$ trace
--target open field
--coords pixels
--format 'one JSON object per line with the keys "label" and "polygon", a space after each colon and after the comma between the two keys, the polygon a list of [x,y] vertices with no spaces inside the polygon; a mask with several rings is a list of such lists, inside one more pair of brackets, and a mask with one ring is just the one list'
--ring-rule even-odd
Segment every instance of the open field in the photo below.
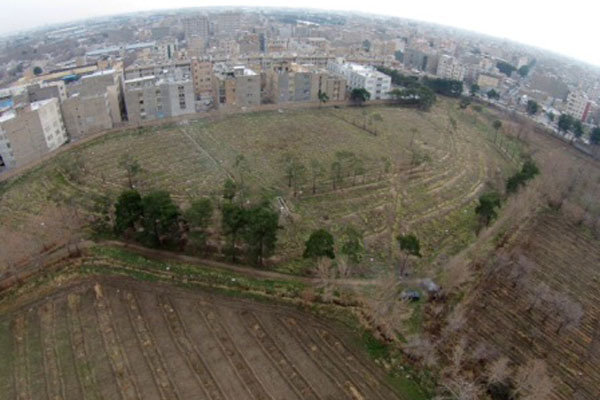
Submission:
{"label": "open field", "polygon": [[141,284],[127,279],[93,278],[59,289],[45,298],[4,312],[0,318],[0,346],[3,356],[0,386],[4,398],[27,399],[61,398],[196,399],[394,399],[399,397],[386,382],[386,378],[355,344],[346,330],[289,308],[221,297],[217,295],[147,283]]}
{"label": "open field", "polygon": [[[429,114],[401,108],[380,106],[357,108],[294,110],[242,114],[184,124],[138,130],[105,136],[59,156],[21,178],[7,183],[0,190],[0,225],[38,237],[39,246],[49,247],[67,237],[59,228],[42,222],[48,204],[78,206],[83,216],[98,213],[98,204],[113,200],[127,185],[127,176],[119,161],[125,153],[138,159],[144,171],[138,177],[136,185],[143,193],[155,189],[167,189],[183,205],[200,196],[219,197],[223,181],[229,176],[246,184],[251,198],[281,195],[295,217],[284,223],[275,257],[281,270],[299,272],[295,262],[310,231],[318,227],[328,227],[336,234],[349,223],[363,230],[368,253],[366,270],[388,267],[398,232],[414,231],[421,239],[424,256],[423,265],[455,253],[474,239],[475,221],[473,210],[475,200],[487,185],[494,186],[514,169],[513,163],[500,153],[489,138],[490,127],[474,123],[472,118],[450,101],[440,101]],[[287,186],[281,160],[284,153],[294,153],[308,166],[313,159],[321,163],[326,173],[316,181],[317,193],[312,195],[309,179],[302,185],[297,196]],[[363,160],[365,172],[355,177],[349,170],[335,191],[328,171],[337,151],[352,152]],[[368,123],[367,127],[374,135],[361,127],[365,119],[366,115],[380,114],[381,121]],[[236,156],[244,154],[246,166],[241,170],[235,167]]]}

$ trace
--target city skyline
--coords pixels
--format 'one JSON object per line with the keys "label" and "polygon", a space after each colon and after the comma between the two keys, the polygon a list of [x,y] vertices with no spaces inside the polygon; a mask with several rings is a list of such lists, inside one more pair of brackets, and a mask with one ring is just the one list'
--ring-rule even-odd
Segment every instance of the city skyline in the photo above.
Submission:
{"label": "city skyline", "polygon": [[[555,8],[545,7],[538,1],[525,3],[509,0],[491,10],[471,0],[464,0],[450,3],[444,2],[398,5],[387,4],[383,2],[371,2],[367,5],[359,2],[343,2],[336,0],[331,0],[326,3],[310,0],[302,2],[293,1],[286,3],[287,8],[308,8],[336,12],[361,12],[376,15],[382,15],[438,24],[474,32],[533,46],[600,67],[600,54],[588,50],[588,39],[598,35],[600,31],[593,22],[593,13],[580,13],[586,6],[584,1],[576,0],[569,3],[569,8]],[[0,34],[6,35],[11,32],[28,30],[56,24],[74,22],[90,18],[103,17],[134,12],[169,10],[180,8],[200,7],[197,2],[189,0],[177,0],[168,3],[168,7],[156,0],[142,1],[136,0],[126,3],[110,0],[102,3],[84,4],[70,0],[63,0],[49,4],[36,0],[27,0],[3,6],[4,11],[0,17]],[[202,3],[202,7],[278,7],[273,0],[247,0],[243,2],[225,2],[209,0]],[[540,16],[533,21],[536,12]]]}

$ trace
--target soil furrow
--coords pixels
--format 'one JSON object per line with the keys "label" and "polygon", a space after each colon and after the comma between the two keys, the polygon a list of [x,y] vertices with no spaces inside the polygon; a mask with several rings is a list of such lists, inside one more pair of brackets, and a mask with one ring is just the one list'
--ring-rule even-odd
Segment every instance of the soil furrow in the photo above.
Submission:
{"label": "soil furrow", "polygon": [[233,341],[228,331],[219,320],[218,315],[213,311],[214,309],[202,301],[197,303],[199,307],[198,311],[206,325],[210,330],[213,336],[232,365],[251,394],[256,399],[272,399],[263,386],[263,385],[250,366]]}
{"label": "soil furrow", "polygon": [[130,292],[125,292],[123,297],[131,323],[134,329],[145,359],[153,375],[162,399],[179,399],[180,397],[167,371],[167,368],[162,355],[145,320],[142,316],[138,305],[134,295]]}
{"label": "soil furrow", "polygon": [[13,322],[14,356],[15,356],[14,371],[14,379],[16,395],[18,400],[28,400],[32,399],[30,391],[29,374],[27,363],[27,336],[27,323],[24,315],[18,315]]}
{"label": "soil furrow", "polygon": [[49,302],[38,308],[42,333],[41,334],[43,353],[44,368],[46,377],[47,392],[50,399],[61,399],[65,398],[64,385],[60,372],[58,362],[58,356],[56,347],[55,328],[55,306],[53,302]]}
{"label": "soil furrow", "polygon": [[187,361],[210,398],[213,400],[226,399],[222,391],[207,365],[189,337],[179,315],[166,296],[159,296],[160,309],[173,337],[182,353],[185,357]]}
{"label": "soil furrow", "polygon": [[260,323],[251,312],[244,310],[239,313],[246,325],[247,330],[252,334],[261,347],[273,361],[281,370],[284,375],[299,393],[303,399],[320,399],[320,397],[306,380],[278,347],[273,340],[267,333]]}

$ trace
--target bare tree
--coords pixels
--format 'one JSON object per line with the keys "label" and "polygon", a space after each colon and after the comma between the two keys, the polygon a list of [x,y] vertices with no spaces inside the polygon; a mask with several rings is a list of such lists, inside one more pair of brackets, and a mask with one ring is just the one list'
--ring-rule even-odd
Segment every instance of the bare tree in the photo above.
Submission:
{"label": "bare tree", "polygon": [[506,383],[511,374],[510,362],[509,358],[505,356],[502,356],[492,362],[488,365],[485,373],[488,383],[492,384],[497,383]]}
{"label": "bare tree", "polygon": [[443,399],[462,400],[480,400],[483,395],[483,390],[479,384],[463,377],[459,377],[455,378],[450,378],[445,380],[441,385],[447,394]]}
{"label": "bare tree", "polygon": [[436,344],[430,340],[426,335],[414,335],[407,338],[407,340],[403,348],[406,353],[411,356],[422,361],[425,366],[432,367],[439,365],[439,361],[436,346]]}
{"label": "bare tree", "polygon": [[548,374],[547,368],[545,362],[539,359],[533,359],[518,368],[514,378],[515,394],[522,400],[546,400],[549,398],[554,386],[552,381]]}
{"label": "bare tree", "polygon": [[567,329],[571,327],[575,327],[579,325],[584,314],[582,306],[567,295],[560,293],[556,293],[554,297],[554,302],[555,308],[558,312],[559,322],[555,333],[559,334],[563,329]]}

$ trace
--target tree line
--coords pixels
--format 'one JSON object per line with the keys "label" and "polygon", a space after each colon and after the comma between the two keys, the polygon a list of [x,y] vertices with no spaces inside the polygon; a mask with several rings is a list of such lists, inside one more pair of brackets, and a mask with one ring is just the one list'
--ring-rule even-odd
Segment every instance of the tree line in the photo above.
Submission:
{"label": "tree line", "polygon": [[[167,191],[154,191],[142,196],[136,189],[127,189],[120,194],[115,204],[115,215],[113,227],[115,233],[127,239],[131,239],[149,247],[183,250],[191,248],[195,250],[205,251],[209,231],[213,225],[215,208],[212,199],[202,198],[192,201],[189,207],[182,211]],[[240,198],[237,184],[231,180],[227,180],[223,187],[222,201],[219,206],[221,231],[227,243],[226,253],[231,257],[232,261],[236,262],[238,249],[243,248],[249,261],[253,264],[262,266],[265,258],[273,254],[277,240],[279,213],[273,209],[269,201],[262,201],[254,205],[249,205],[235,200]]]}
{"label": "tree line", "polygon": [[[501,207],[501,195],[496,191],[491,191],[483,194],[479,197],[479,202],[475,209],[475,212],[479,218],[479,224],[480,228],[488,225],[497,218],[497,211],[495,211]],[[509,195],[516,193],[521,187],[525,186],[528,181],[532,179],[540,173],[539,169],[533,160],[529,159],[524,162],[520,170],[508,178],[506,180],[505,186],[506,194]]]}

